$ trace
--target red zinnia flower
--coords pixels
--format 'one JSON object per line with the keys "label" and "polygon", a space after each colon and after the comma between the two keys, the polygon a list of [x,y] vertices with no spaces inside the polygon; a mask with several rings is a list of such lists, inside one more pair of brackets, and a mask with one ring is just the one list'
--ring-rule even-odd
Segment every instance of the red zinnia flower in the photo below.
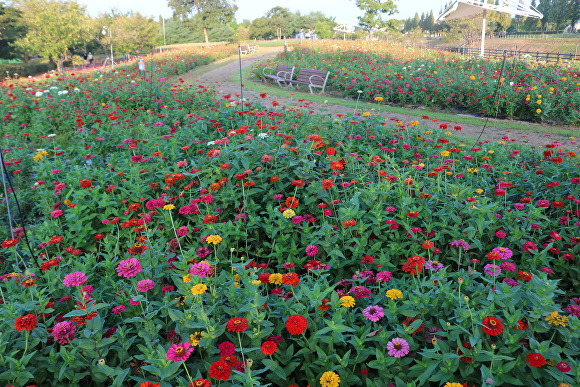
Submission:
{"label": "red zinnia flower", "polygon": [[282,282],[287,285],[291,285],[291,286],[295,287],[299,284],[300,280],[297,274],[293,272],[288,272],[290,273],[284,273],[282,276]]}
{"label": "red zinnia flower", "polygon": [[294,335],[301,334],[305,331],[308,325],[308,321],[304,316],[295,314],[290,316],[287,320],[285,324],[287,329],[289,333]]}
{"label": "red zinnia flower", "polygon": [[91,180],[87,179],[81,179],[79,184],[82,188],[86,188],[90,187],[92,183]]}
{"label": "red zinnia flower", "polygon": [[425,259],[424,257],[415,255],[408,258],[406,262],[403,263],[402,271],[403,269],[403,271],[412,275],[422,272],[424,267]]}
{"label": "red zinnia flower", "polygon": [[517,277],[518,279],[522,279],[528,282],[532,280],[532,275],[528,272],[521,270],[520,269],[517,273]]}
{"label": "red zinnia flower", "polygon": [[483,319],[482,326],[482,330],[486,333],[491,336],[496,336],[502,333],[504,326],[501,322],[501,320],[493,316],[488,316]]}
{"label": "red zinnia flower", "polygon": [[545,357],[538,353],[528,353],[530,354],[526,355],[526,360],[530,366],[535,367],[541,367],[546,364],[546,360]]}
{"label": "red zinnia flower", "polygon": [[334,186],[335,185],[334,180],[330,179],[323,179],[322,182],[322,188],[324,189],[328,189]]}
{"label": "red zinnia flower", "polygon": [[229,320],[226,327],[227,331],[239,333],[237,332],[243,332],[249,328],[249,324],[248,326],[247,321],[245,318],[238,317],[236,317]]}
{"label": "red zinnia flower", "polygon": [[191,382],[188,386],[189,387],[211,387],[211,383],[209,380],[201,378],[200,378]]}
{"label": "red zinnia flower", "polygon": [[27,314],[27,315],[16,318],[15,323],[14,321],[14,326],[17,331],[23,331],[21,330],[31,331],[37,327],[38,323],[36,316],[32,314]]}
{"label": "red zinnia flower", "polygon": [[210,377],[219,380],[228,380],[232,372],[230,365],[226,361],[222,360],[218,360],[211,365],[209,369],[209,373]]}
{"label": "red zinnia flower", "polygon": [[20,240],[17,238],[12,238],[14,239],[9,239],[3,242],[1,245],[2,248],[6,248],[16,246],[16,245]]}
{"label": "red zinnia flower", "polygon": [[292,209],[297,207],[299,203],[299,200],[295,197],[291,196],[286,198],[285,203],[286,207]]}
{"label": "red zinnia flower", "polygon": [[143,382],[138,386],[141,387],[160,387],[161,385],[161,384],[153,382],[145,381],[147,382]]}
{"label": "red zinnia flower", "polygon": [[434,247],[434,243],[432,241],[428,240],[426,241],[422,244],[422,248],[429,249]]}
{"label": "red zinnia flower", "polygon": [[265,341],[261,346],[261,351],[266,355],[271,355],[275,353],[278,349],[277,345],[275,342],[271,341]]}

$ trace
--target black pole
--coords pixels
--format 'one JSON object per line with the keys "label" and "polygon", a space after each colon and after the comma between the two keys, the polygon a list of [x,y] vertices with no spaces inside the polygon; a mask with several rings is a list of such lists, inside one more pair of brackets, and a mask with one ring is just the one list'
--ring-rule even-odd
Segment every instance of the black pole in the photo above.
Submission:
{"label": "black pole", "polygon": [[239,66],[240,73],[239,71],[240,77],[240,89],[241,101],[243,107],[244,102],[243,91],[243,87],[242,70],[241,51],[241,47],[239,44],[238,48]]}

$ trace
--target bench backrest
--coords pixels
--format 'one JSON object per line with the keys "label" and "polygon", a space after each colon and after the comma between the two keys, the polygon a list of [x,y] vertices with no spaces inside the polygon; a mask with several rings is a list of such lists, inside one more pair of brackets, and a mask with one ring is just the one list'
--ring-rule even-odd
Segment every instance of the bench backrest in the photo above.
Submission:
{"label": "bench backrest", "polygon": [[[329,71],[319,70],[308,69],[302,68],[299,72],[297,79],[298,82],[310,83],[321,86],[325,85],[326,82],[329,75]],[[317,77],[312,77],[314,75]]]}
{"label": "bench backrest", "polygon": [[275,75],[276,75],[280,72],[285,72],[290,74],[290,77],[287,78],[293,78],[294,72],[295,67],[294,66],[279,64],[276,67],[274,74]]}

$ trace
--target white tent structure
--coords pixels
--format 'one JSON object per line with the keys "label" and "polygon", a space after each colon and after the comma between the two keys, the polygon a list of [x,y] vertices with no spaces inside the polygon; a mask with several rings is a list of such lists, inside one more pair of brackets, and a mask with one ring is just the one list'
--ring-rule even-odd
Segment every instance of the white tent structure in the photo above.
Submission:
{"label": "white tent structure", "polygon": [[341,24],[336,26],[332,29],[335,31],[344,33],[343,34],[343,40],[347,39],[346,38],[346,33],[353,33],[354,31],[354,27],[346,24]]}
{"label": "white tent structure", "polygon": [[499,4],[491,4],[484,0],[456,0],[440,14],[436,21],[450,20],[474,15],[483,13],[481,40],[480,56],[484,56],[484,48],[487,11],[502,12],[527,17],[542,19],[544,15],[533,7],[524,5],[522,0],[518,1],[512,0],[500,0]]}

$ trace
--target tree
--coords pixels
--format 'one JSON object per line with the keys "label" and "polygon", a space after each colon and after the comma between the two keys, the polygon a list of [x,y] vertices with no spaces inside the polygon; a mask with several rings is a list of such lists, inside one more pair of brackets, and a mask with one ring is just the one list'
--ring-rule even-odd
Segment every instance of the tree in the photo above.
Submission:
{"label": "tree", "polygon": [[356,0],[356,4],[358,8],[365,12],[363,16],[358,17],[360,26],[369,31],[375,28],[380,28],[388,26],[388,22],[384,21],[381,16],[382,14],[391,15],[397,12],[397,7],[392,0]]}
{"label": "tree", "polygon": [[175,18],[169,18],[165,20],[166,36],[166,40],[167,44],[171,44],[188,43],[193,41],[192,36],[194,32],[192,28],[189,25],[188,21]]}
{"label": "tree", "polygon": [[129,54],[141,51],[147,51],[152,47],[162,43],[162,36],[159,31],[159,24],[152,19],[144,16],[138,13],[131,12],[123,14],[112,10],[111,14],[102,16],[94,21],[93,35],[98,42],[104,47],[109,47],[114,46],[116,54]]}
{"label": "tree", "polygon": [[173,9],[174,15],[183,17],[187,17],[191,15],[195,15],[193,21],[203,29],[206,45],[209,46],[208,28],[213,25],[220,23],[227,24],[232,21],[238,8],[236,4],[231,4],[226,0],[168,0],[168,6]]}
{"label": "tree", "polygon": [[4,58],[9,59],[18,57],[18,51],[14,49],[14,43],[18,38],[23,37],[26,33],[26,28],[23,22],[22,13],[16,8],[0,4],[0,58]]}
{"label": "tree", "polygon": [[28,30],[25,36],[16,40],[15,45],[22,50],[48,58],[57,65],[58,70],[62,72],[64,61],[70,58],[70,49],[90,39],[91,19],[86,15],[84,7],[73,1],[65,0],[58,1],[50,0],[21,0],[15,3],[17,7],[22,13],[23,21]]}

